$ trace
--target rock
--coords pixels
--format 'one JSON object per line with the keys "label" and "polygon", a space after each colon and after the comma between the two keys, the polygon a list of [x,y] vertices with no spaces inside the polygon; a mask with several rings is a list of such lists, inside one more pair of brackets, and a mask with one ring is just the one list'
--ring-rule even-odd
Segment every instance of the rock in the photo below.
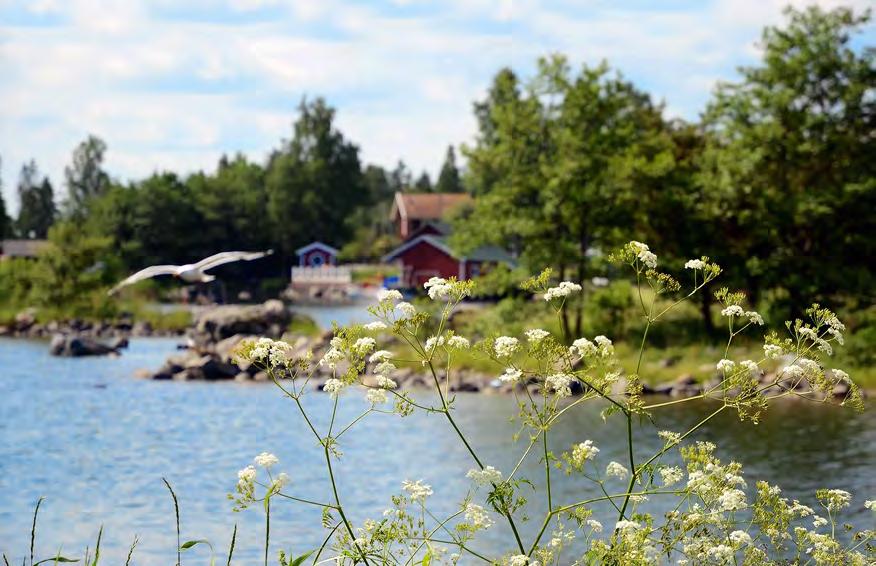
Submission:
{"label": "rock", "polygon": [[236,381],[250,381],[251,377],[247,372],[243,371],[239,373],[234,377],[235,382]]}
{"label": "rock", "polygon": [[218,358],[223,361],[231,361],[234,351],[241,342],[247,339],[253,339],[256,337],[240,334],[236,334],[232,336],[219,341],[213,347],[213,351]]}
{"label": "rock", "polygon": [[237,334],[278,337],[288,325],[292,318],[282,302],[277,300],[270,300],[263,304],[251,306],[239,305],[228,305],[216,307],[200,314],[195,321],[194,338],[200,344],[214,343],[231,337]]}
{"label": "rock", "polygon": [[121,336],[110,339],[107,344],[115,350],[124,349],[129,347],[129,342],[128,338]]}
{"label": "rock", "polygon": [[14,321],[14,328],[18,331],[25,331],[35,324],[36,320],[36,310],[32,308],[29,308],[16,314]]}
{"label": "rock", "polygon": [[52,339],[50,346],[50,353],[55,356],[74,357],[93,356],[114,354],[118,353],[116,349],[109,345],[98,341],[92,338],[83,336],[56,334]]}
{"label": "rock", "polygon": [[12,328],[8,326],[4,325],[0,325],[0,336],[8,336],[12,334],[13,332]]}
{"label": "rock", "polygon": [[147,337],[153,335],[153,329],[151,324],[148,322],[137,321],[131,328],[131,334],[134,336],[143,337]]}

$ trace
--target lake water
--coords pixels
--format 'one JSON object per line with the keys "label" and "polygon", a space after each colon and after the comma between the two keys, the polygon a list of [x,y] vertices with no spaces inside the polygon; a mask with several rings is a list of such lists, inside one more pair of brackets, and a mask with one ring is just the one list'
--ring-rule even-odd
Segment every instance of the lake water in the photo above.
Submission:
{"label": "lake water", "polygon": [[[47,343],[0,339],[0,551],[18,560],[27,553],[32,509],[39,496],[47,497],[41,509],[36,545],[43,558],[62,546],[66,555],[80,556],[86,544],[93,546],[100,524],[105,526],[102,564],[120,564],[134,535],[141,537],[134,564],[172,564],[175,560],[173,505],[160,478],[167,477],[179,496],[184,540],[207,538],[224,554],[235,522],[239,527],[236,564],[253,564],[259,559],[264,532],[260,507],[233,514],[226,496],[236,483],[236,472],[262,450],[276,452],[281,462],[277,469],[291,475],[290,494],[329,501],[321,451],[291,405],[272,385],[258,384],[143,381],[132,377],[136,368],[156,367],[174,350],[175,340],[135,339],[121,358],[61,359],[47,356]],[[859,527],[873,527],[873,516],[862,504],[876,494],[876,410],[856,413],[851,410],[787,402],[773,407],[760,426],[739,423],[731,414],[723,415],[696,437],[716,441],[724,458],[731,455],[745,465],[749,485],[762,478],[782,485],[787,496],[812,504],[816,487],[849,489],[856,496],[848,517]],[[336,468],[341,495],[354,522],[379,515],[404,479],[423,479],[434,487],[433,503],[438,511],[449,511],[469,485],[463,474],[472,466],[470,459],[442,417],[418,414],[406,419],[387,415],[372,415],[342,439],[343,456]],[[461,394],[458,398],[458,421],[486,462],[508,472],[520,452],[510,439],[507,418],[515,411],[511,397]],[[590,437],[601,448],[600,461],[625,461],[624,428],[617,417],[603,422],[596,406],[574,410],[550,437],[555,453]],[[303,551],[318,545],[323,535],[315,509],[281,501],[272,508],[272,557],[281,548]],[[709,411],[708,405],[684,405],[656,413],[659,429],[685,430]],[[566,503],[594,495],[593,485],[562,476],[555,485],[555,498]],[[495,555],[507,550],[508,533],[499,521],[474,547]],[[326,426],[330,409],[328,396],[316,393],[306,397],[319,426]],[[357,394],[350,394],[339,407],[339,423],[349,422],[365,406]],[[545,502],[532,496],[533,520],[521,526],[525,536],[531,537]],[[183,563],[208,564],[207,551],[196,546]],[[534,456],[524,466],[524,477],[539,479],[540,464]],[[656,438],[641,436],[642,453],[656,448]],[[603,508],[596,517],[611,525],[614,517]]]}

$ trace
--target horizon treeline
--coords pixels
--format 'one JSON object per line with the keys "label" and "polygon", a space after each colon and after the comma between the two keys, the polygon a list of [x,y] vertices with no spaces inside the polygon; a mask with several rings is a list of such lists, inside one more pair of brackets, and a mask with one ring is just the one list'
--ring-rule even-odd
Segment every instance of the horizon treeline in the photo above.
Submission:
{"label": "horizon treeline", "polygon": [[[858,308],[873,305],[876,213],[876,48],[856,46],[854,34],[870,22],[870,13],[813,8],[787,10],[784,24],[763,30],[761,61],[740,69],[738,81],[718,84],[698,122],[665,118],[663,106],[606,63],[573,68],[562,54],[541,58],[533,76],[523,78],[509,68],[498,70],[484,99],[474,102],[477,136],[458,148],[465,166],[459,166],[456,148],[449,146],[438,179],[412,173],[401,160],[393,170],[361,162],[358,148],[335,126],[335,110],[321,98],[302,100],[291,134],[260,163],[240,155],[222,156],[215,171],[187,175],[162,170],[130,184],[115,182],[102,167],[107,144],[91,135],[74,150],[72,162],[65,170],[65,195],[61,199],[33,161],[23,165],[17,190],[21,206],[16,219],[10,219],[0,197],[0,236],[47,237],[71,255],[83,241],[92,252],[77,265],[101,262],[108,281],[122,272],[157,263],[184,263],[226,249],[277,249],[280,253],[272,268],[278,277],[296,248],[317,239],[341,248],[345,260],[375,260],[398,243],[387,218],[394,192],[470,192],[475,204],[455,217],[452,244],[462,252],[482,244],[499,244],[513,251],[525,272],[553,266],[561,278],[582,281],[611,274],[602,252],[633,238],[660,250],[663,268],[680,276],[684,259],[707,254],[725,268],[725,283],[746,290],[753,304],[766,301],[782,310],[811,299]],[[581,327],[580,311],[568,322],[570,330]]]}

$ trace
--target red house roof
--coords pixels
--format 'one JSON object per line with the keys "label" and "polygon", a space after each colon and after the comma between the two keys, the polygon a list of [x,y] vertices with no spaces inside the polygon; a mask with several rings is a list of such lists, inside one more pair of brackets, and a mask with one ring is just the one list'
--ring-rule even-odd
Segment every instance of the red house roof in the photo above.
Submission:
{"label": "red house roof", "polygon": [[396,192],[391,214],[394,219],[398,214],[404,219],[429,220],[440,220],[446,213],[460,205],[469,203],[473,200],[467,193],[435,193],[407,194]]}

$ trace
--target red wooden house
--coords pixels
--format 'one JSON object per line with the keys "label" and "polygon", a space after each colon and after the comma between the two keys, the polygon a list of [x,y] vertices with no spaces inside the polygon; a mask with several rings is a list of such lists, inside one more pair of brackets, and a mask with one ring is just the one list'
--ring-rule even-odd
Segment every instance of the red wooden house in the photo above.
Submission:
{"label": "red wooden house", "polygon": [[407,288],[420,287],[432,277],[454,277],[463,280],[476,277],[499,263],[513,265],[514,261],[505,250],[497,246],[481,246],[464,257],[451,249],[447,242],[450,228],[448,224],[441,222],[442,215],[434,216],[441,210],[446,211],[471,201],[469,195],[431,194],[403,195],[397,193],[393,213],[400,234],[407,234],[406,241],[383,258],[385,262],[398,262],[402,269],[400,285]]}

